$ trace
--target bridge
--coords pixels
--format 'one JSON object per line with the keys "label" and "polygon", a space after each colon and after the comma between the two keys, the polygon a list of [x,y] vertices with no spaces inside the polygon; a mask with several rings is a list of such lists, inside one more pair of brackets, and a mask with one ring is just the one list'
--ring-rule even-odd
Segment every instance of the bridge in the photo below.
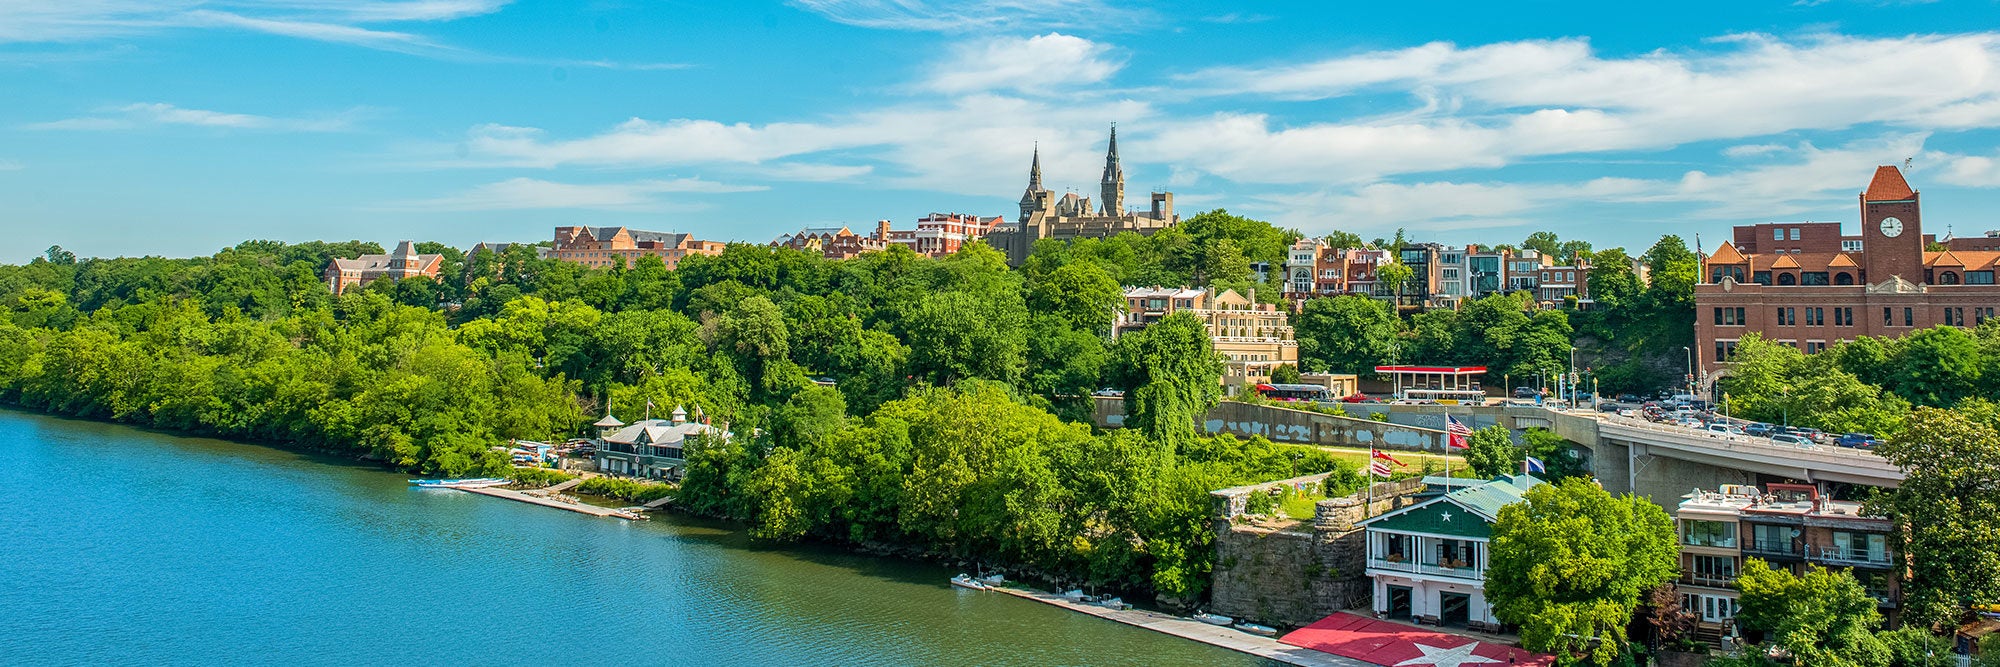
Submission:
{"label": "bridge", "polygon": [[[1869,451],[1828,446],[1799,447],[1748,436],[1713,433],[1591,411],[1568,411],[1521,405],[1492,406],[1367,404],[1346,406],[1360,415],[1379,411],[1388,421],[1332,416],[1278,407],[1226,402],[1209,412],[1205,430],[1247,436],[1260,435],[1279,442],[1442,452],[1444,418],[1448,414],[1476,429],[1497,424],[1514,431],[1543,427],[1578,445],[1579,453],[1606,489],[1616,493],[1634,492],[1664,506],[1675,506],[1682,495],[1695,488],[1713,489],[1722,484],[1758,485],[1761,477],[1795,480],[1805,483],[1838,483],[1893,488],[1905,478],[1901,469]],[[1098,426],[1116,429],[1121,423],[1123,405],[1119,398],[1098,398]]]}

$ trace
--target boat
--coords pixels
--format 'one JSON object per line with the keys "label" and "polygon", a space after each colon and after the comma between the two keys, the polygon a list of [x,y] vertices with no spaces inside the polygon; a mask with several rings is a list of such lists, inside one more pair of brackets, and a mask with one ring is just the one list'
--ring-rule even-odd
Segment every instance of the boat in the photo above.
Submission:
{"label": "boat", "polygon": [[954,586],[975,590],[985,590],[989,587],[979,581],[968,575],[962,573],[950,579],[950,584]]}
{"label": "boat", "polygon": [[1005,582],[1004,574],[995,574],[977,578],[978,582],[989,587],[999,586]]}
{"label": "boat", "polygon": [[1269,637],[1277,635],[1277,630],[1269,626],[1248,622],[1241,622],[1233,625],[1232,627],[1237,630],[1256,635]]}
{"label": "boat", "polygon": [[423,488],[482,488],[507,484],[509,480],[496,478],[471,478],[461,479],[410,480],[411,485]]}
{"label": "boat", "polygon": [[1235,621],[1233,618],[1226,616],[1205,612],[1200,612],[1193,615],[1193,619],[1206,624],[1225,627],[1231,626]]}
{"label": "boat", "polygon": [[1121,597],[1112,596],[1090,603],[1096,606],[1114,610],[1123,610],[1130,609],[1131,605],[1124,603]]}
{"label": "boat", "polygon": [[1061,598],[1074,602],[1086,603],[1094,601],[1096,597],[1086,594],[1080,589],[1072,589],[1061,594]]}

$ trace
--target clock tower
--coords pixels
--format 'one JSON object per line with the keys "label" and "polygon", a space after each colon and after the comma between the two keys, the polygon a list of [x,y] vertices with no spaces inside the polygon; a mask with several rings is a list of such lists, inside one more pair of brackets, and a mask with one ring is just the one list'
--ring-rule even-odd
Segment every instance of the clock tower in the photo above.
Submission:
{"label": "clock tower", "polygon": [[1898,169],[1893,166],[1879,166],[1867,190],[1860,197],[1865,282],[1869,284],[1881,283],[1893,276],[1899,276],[1912,283],[1924,284],[1923,263],[1924,243],[1919,211],[1919,194],[1910,187]]}

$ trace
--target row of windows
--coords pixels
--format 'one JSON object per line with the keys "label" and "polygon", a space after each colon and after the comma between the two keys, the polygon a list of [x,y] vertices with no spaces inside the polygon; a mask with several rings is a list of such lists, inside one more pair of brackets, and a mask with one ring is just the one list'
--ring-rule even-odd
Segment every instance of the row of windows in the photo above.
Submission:
{"label": "row of windows", "polygon": [[[1786,239],[1787,228],[1773,228],[1774,235],[1772,239],[1781,241]],[[1789,228],[1790,240],[1801,240],[1801,232],[1800,228]]]}
{"label": "row of windows", "polygon": [[[1855,327],[1855,316],[1853,307],[1775,307],[1774,312],[1774,326],[1795,326],[1799,324],[1799,314],[1803,312],[1806,326],[1825,326],[1830,309],[1834,327]],[[1942,323],[1951,326],[1978,326],[1996,316],[1996,307],[1972,307],[1969,320],[1966,307],[1943,307]],[[1712,311],[1712,323],[1717,326],[1749,326],[1746,309],[1742,307],[1714,307]],[[1914,307],[1901,307],[1899,326],[1896,307],[1883,307],[1883,327],[1915,327]]]}

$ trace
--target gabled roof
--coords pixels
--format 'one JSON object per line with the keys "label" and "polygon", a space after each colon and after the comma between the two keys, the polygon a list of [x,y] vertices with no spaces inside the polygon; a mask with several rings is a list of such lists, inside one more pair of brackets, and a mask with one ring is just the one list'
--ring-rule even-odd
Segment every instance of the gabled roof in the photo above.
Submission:
{"label": "gabled roof", "polygon": [[1829,268],[1858,268],[1858,264],[1854,261],[1850,255],[1843,253],[1837,256],[1828,262]]}
{"label": "gabled roof", "polygon": [[[1490,536],[1490,524],[1496,519],[1501,507],[1521,501],[1525,492],[1544,481],[1529,475],[1503,476],[1466,488],[1457,489],[1431,500],[1365,520],[1360,524],[1374,529],[1486,538]],[[1464,512],[1454,514],[1454,508]]]}
{"label": "gabled roof", "polygon": [[1926,264],[1933,266],[1966,266],[1965,262],[1952,252],[1948,250],[1936,254],[1928,258]]}
{"label": "gabled roof", "polygon": [[1879,166],[1863,197],[1864,201],[1872,202],[1909,200],[1915,198],[1915,193],[1895,166]]}
{"label": "gabled roof", "polygon": [[1748,259],[1730,242],[1723,242],[1709,258],[1710,264],[1736,264],[1745,263]]}
{"label": "gabled roof", "polygon": [[700,433],[719,432],[719,430],[705,424],[690,422],[675,424],[671,421],[659,419],[649,419],[631,424],[603,438],[609,442],[624,444],[645,444],[675,446],[682,442],[687,436]]}
{"label": "gabled roof", "polygon": [[1780,255],[1771,265],[1771,269],[1796,269],[1800,268],[1799,262],[1789,255]]}

